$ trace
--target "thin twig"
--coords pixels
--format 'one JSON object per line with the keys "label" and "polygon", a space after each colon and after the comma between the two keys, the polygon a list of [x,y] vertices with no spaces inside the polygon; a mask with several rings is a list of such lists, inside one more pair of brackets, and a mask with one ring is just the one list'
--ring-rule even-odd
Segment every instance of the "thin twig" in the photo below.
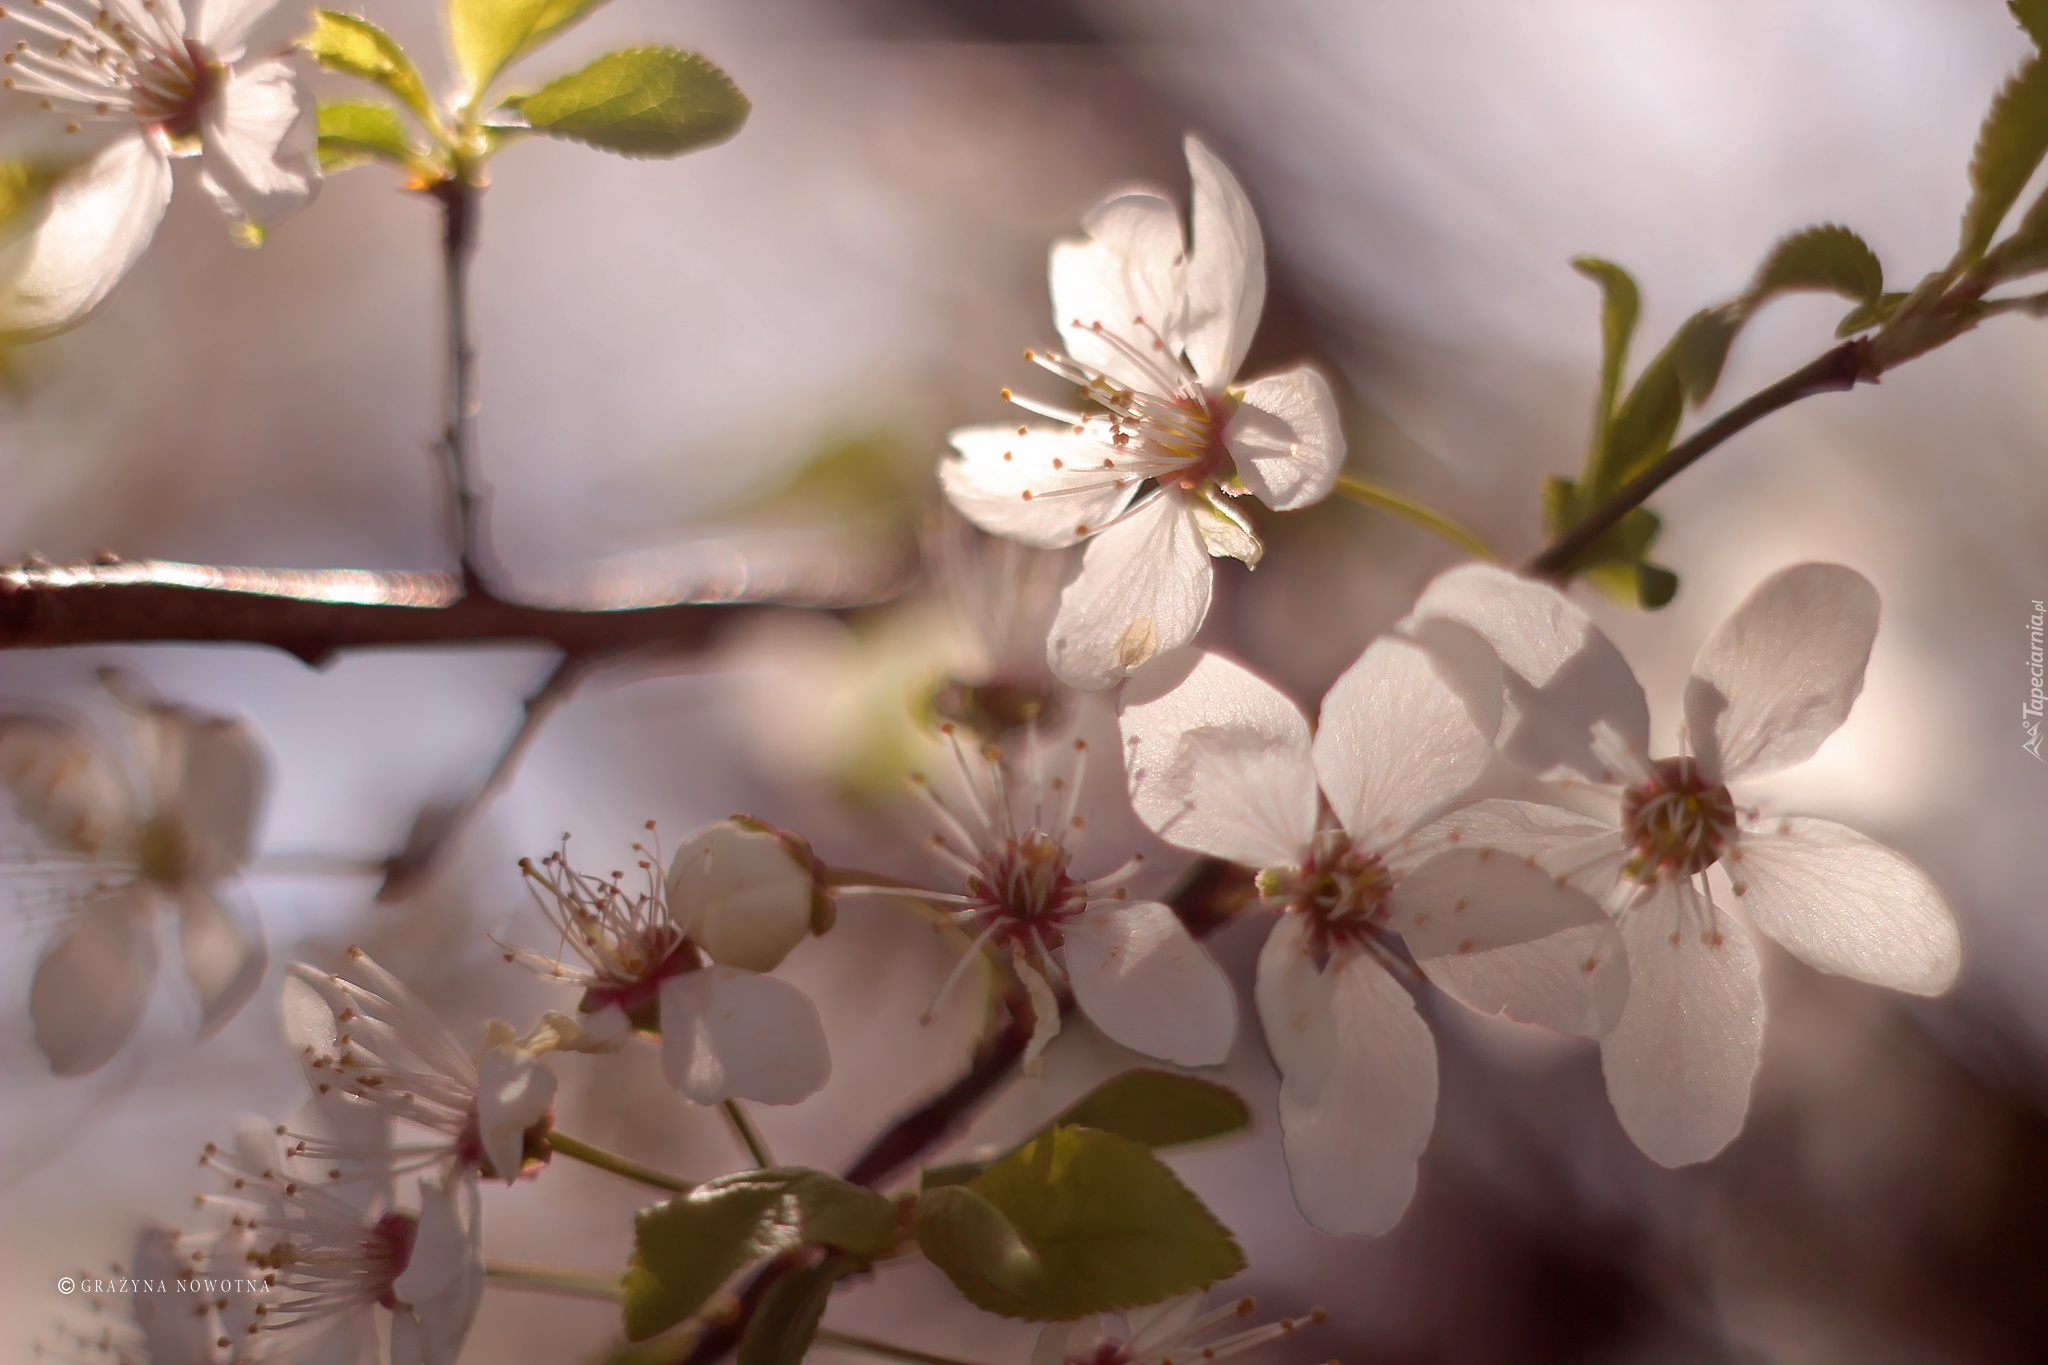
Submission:
{"label": "thin twig", "polygon": [[765,1141],[746,1115],[739,1101],[735,1099],[726,1099],[721,1106],[721,1111],[735,1135],[748,1153],[757,1169],[767,1169],[777,1164]]}
{"label": "thin twig", "polygon": [[547,1137],[548,1146],[555,1153],[636,1182],[677,1193],[685,1193],[695,1187],[691,1182],[588,1143],[557,1130],[550,1130]]}
{"label": "thin twig", "polygon": [[375,898],[384,903],[400,901],[410,895],[455,837],[508,782],[543,724],[589,674],[616,656],[566,653],[560,656],[540,686],[524,702],[520,719],[484,778],[458,801],[429,803],[416,817],[404,849],[385,862],[385,876]]}
{"label": "thin twig", "polygon": [[620,1276],[605,1272],[540,1263],[490,1258],[485,1261],[485,1272],[488,1282],[510,1288],[617,1303],[622,1293]]}
{"label": "thin twig", "polygon": [[1816,394],[1849,390],[1860,382],[1874,382],[1878,375],[1871,362],[1869,340],[1860,337],[1840,344],[1715,418],[1625,483],[1524,567],[1528,575],[1560,581],[1568,579],[1584,554],[1627,513],[1645,501],[1673,477],[1730,438],[1771,413]]}
{"label": "thin twig", "polygon": [[1482,560],[1493,561],[1498,556],[1484,538],[1455,520],[1407,495],[1367,480],[1340,474],[1335,485],[1336,491],[1359,503],[1391,514],[1439,537]]}
{"label": "thin twig", "polygon": [[444,431],[438,447],[449,510],[450,532],[464,586],[472,592],[484,586],[481,560],[487,552],[476,435],[479,402],[476,386],[476,350],[470,329],[469,278],[477,241],[481,189],[459,165],[453,174],[435,184],[430,192],[442,205],[446,364]]}

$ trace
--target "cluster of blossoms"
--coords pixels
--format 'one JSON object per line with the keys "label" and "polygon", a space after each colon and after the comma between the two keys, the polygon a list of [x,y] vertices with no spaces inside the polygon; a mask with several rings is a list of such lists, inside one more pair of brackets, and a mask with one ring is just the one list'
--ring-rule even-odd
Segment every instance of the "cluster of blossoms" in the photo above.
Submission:
{"label": "cluster of blossoms", "polygon": [[264,227],[304,205],[320,184],[314,105],[301,77],[279,53],[308,19],[306,11],[267,0],[200,0],[189,20],[178,0],[11,0],[0,12],[9,135],[19,144],[6,149],[54,178],[33,210],[0,223],[0,336],[16,339],[46,335],[77,323],[103,300],[145,251],[172,195],[172,160],[199,157],[201,183],[247,242],[260,242]]}

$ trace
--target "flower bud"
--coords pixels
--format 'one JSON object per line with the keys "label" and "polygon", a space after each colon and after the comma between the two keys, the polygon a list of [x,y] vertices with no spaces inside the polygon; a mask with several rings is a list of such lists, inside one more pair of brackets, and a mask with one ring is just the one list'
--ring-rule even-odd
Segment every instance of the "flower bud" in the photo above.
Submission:
{"label": "flower bud", "polygon": [[771,971],[813,928],[813,905],[817,886],[807,847],[800,853],[792,838],[750,819],[737,818],[712,825],[692,836],[678,850],[671,864],[666,889],[671,915],[711,959],[719,964],[757,972]]}

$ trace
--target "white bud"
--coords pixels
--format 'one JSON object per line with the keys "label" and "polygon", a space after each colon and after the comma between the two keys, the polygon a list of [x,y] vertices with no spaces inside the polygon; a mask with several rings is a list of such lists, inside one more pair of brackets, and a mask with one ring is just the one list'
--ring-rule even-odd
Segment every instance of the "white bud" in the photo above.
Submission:
{"label": "white bud", "polygon": [[810,868],[784,838],[766,829],[728,820],[702,829],[679,848],[671,865],[666,890],[671,913],[713,962],[755,972],[770,972],[811,931],[814,883]]}

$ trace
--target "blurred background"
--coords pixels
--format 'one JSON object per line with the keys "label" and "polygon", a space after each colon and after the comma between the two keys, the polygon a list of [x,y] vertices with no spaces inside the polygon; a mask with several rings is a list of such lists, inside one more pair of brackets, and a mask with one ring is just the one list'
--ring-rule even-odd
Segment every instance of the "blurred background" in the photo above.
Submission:
{"label": "blurred background", "polygon": [[[702,50],[754,100],[753,118],[732,143],[667,164],[535,141],[495,161],[476,279],[495,548],[516,591],[689,574],[737,516],[780,524],[842,513],[907,527],[949,426],[999,416],[998,385],[1030,378],[1019,349],[1049,341],[1044,252],[1111,183],[1146,177],[1186,194],[1180,134],[1197,129],[1235,167],[1262,215],[1273,283],[1250,374],[1312,357],[1345,391],[1354,470],[1432,499],[1519,559],[1537,547],[1540,477],[1577,469],[1595,392],[1597,296],[1566,262],[1589,251],[1629,266],[1645,287],[1644,355],[1693,309],[1735,293],[1779,233],[1822,219],[1858,228],[1900,288],[1950,256],[1977,122],[2026,41],[1995,0],[1550,0],[1151,0],[618,0],[528,64],[539,78],[636,39]],[[1316,1234],[1288,1198],[1256,1028],[1225,1071],[1261,1115],[1253,1135],[1174,1159],[1245,1244],[1252,1268],[1231,1285],[1275,1316],[1327,1303],[1333,1319],[1274,1358],[1386,1362],[1998,1362],[2048,1359],[2048,770],[2019,748],[2028,614],[2048,589],[2048,327],[2009,318],[1850,395],[1817,398],[1741,436],[1655,499],[1681,595],[1654,616],[1585,598],[1638,668],[1667,742],[1686,668],[1703,636],[1768,572],[1806,558],[1849,563],[1880,586],[1886,614],[1862,700],[1821,754],[1762,793],[1774,805],[1849,822],[1927,866],[1963,919],[1968,966],[1951,996],[1923,1003],[1817,975],[1764,944],[1772,1026],[1748,1131],[1715,1163],[1672,1173],[1638,1155],[1610,1114],[1594,1049],[1431,1003],[1444,1064],[1439,1128],[1407,1219],[1374,1242]],[[915,873],[921,827],[898,778],[928,750],[912,714],[975,642],[930,594],[844,620],[792,612],[752,619],[710,655],[597,677],[541,732],[517,778],[409,903],[375,907],[372,865],[401,845],[416,811],[486,767],[548,660],[518,649],[355,654],[318,673],[267,651],[206,648],[0,654],[0,704],[87,698],[96,666],[125,663],[170,697],[253,718],[274,759],[261,864],[247,883],[280,963],[359,942],[433,1001],[460,1032],[569,1001],[502,962],[485,935],[542,943],[514,866],[570,832],[584,861],[616,866],[647,817],[675,835],[739,809],[809,833],[827,858]],[[149,256],[82,331],[13,354],[0,414],[0,557],[121,555],[249,565],[447,568],[434,470],[439,295],[434,208],[371,167],[340,174],[260,252],[238,251],[194,184],[183,184]],[[220,1037],[193,1046],[190,1007],[169,984],[132,1051],[87,1081],[53,1080],[28,1042],[25,990],[49,917],[10,915],[0,997],[4,1350],[18,1359],[61,1313],[54,1280],[126,1255],[138,1218],[178,1219],[197,1185],[196,1152],[243,1111],[286,1115],[301,1093],[268,986]],[[849,902],[831,941],[801,947],[787,970],[819,1000],[834,1038],[834,1079],[803,1108],[756,1112],[780,1158],[832,1168],[962,1065],[978,1015],[965,995],[924,1028],[915,1020],[957,950],[898,905]],[[1225,563],[1204,643],[1247,659],[1308,705],[1454,552],[1380,513],[1337,502],[1264,525],[1271,552],[1255,574]],[[662,1087],[649,1050],[562,1062],[564,1128],[694,1177],[737,1164],[724,1128]],[[616,1268],[628,1250],[634,1190],[561,1162],[538,1183],[489,1196],[490,1253]],[[834,1299],[830,1324],[996,1365],[1025,1360],[1032,1332],[971,1311],[923,1264],[891,1269]],[[491,1291],[465,1361],[576,1362],[603,1352],[616,1320],[603,1306]],[[1131,1059],[1075,1022],[1041,1080],[1017,1085],[961,1141],[1005,1141]],[[1738,343],[1715,403],[1730,403],[1825,347],[1840,303],[1797,299],[1770,308]],[[1098,872],[1141,848],[1169,881],[1176,858],[1128,819],[1113,761],[1095,766]],[[438,72],[430,7],[370,0],[368,13]],[[1212,944],[1243,986],[1266,925],[1238,923]],[[1095,703],[1071,723],[1108,740],[1114,719]],[[363,871],[305,875],[304,854]],[[801,498],[776,492],[824,457]]]}

